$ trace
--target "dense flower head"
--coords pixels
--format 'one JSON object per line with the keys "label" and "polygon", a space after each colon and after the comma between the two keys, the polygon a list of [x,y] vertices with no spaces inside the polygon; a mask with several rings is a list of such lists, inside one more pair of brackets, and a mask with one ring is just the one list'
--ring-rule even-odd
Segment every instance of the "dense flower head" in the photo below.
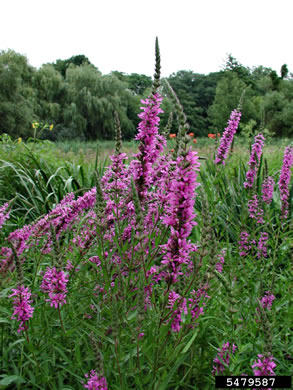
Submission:
{"label": "dense flower head", "polygon": [[262,199],[266,204],[270,204],[272,200],[273,196],[274,188],[274,179],[270,176],[269,176],[263,181],[262,188]]}
{"label": "dense flower head", "polygon": [[9,205],[10,204],[7,203],[3,204],[0,208],[0,229],[1,229],[6,220],[10,218],[9,217],[10,212],[7,212],[7,209]]}
{"label": "dense flower head", "polygon": [[267,257],[267,242],[269,238],[269,237],[268,233],[264,232],[262,232],[261,231],[260,236],[258,243],[257,250],[258,250],[257,254],[257,258]]}
{"label": "dense flower head", "polygon": [[288,217],[289,211],[289,204],[288,200],[289,196],[289,191],[290,193],[289,187],[291,175],[291,168],[293,164],[293,146],[288,146],[285,150],[281,172],[279,182],[279,186],[281,201],[282,202],[281,209],[281,218],[285,219]]}
{"label": "dense flower head", "polygon": [[14,297],[13,302],[14,307],[14,311],[12,316],[11,318],[21,322],[18,329],[18,333],[22,331],[27,329],[25,322],[29,320],[33,316],[34,308],[29,304],[33,301],[31,299],[30,301],[31,293],[28,287],[24,287],[23,285],[15,289],[12,289],[13,293],[8,297]]}
{"label": "dense flower head", "polygon": [[255,178],[256,178],[260,163],[260,159],[261,157],[265,139],[263,135],[261,133],[256,136],[255,137],[255,143],[253,144],[251,153],[249,161],[249,169],[247,173],[246,174],[246,180],[244,183],[244,187],[247,188],[252,188]]}
{"label": "dense flower head", "polygon": [[83,387],[89,390],[108,390],[106,378],[103,376],[98,375],[98,374],[95,370],[91,370],[90,373],[91,374],[85,374],[85,376],[88,380],[86,384],[82,385],[85,386]]}
{"label": "dense flower head", "polygon": [[[228,342],[224,343],[221,349],[218,349],[219,353],[218,354],[213,360],[214,363],[217,363],[213,366],[212,375],[217,375],[223,372],[230,363],[230,353],[234,354],[237,348],[238,347],[234,344],[230,345],[230,344],[231,343]],[[224,366],[223,362],[224,363],[226,364]]]}
{"label": "dense flower head", "polygon": [[265,357],[261,354],[258,354],[258,360],[252,365],[253,371],[255,376],[274,376],[275,372],[273,371],[276,366],[276,365],[273,360],[274,360],[274,356]]}
{"label": "dense flower head", "polygon": [[[231,145],[239,124],[241,116],[241,112],[236,109],[231,113],[228,123],[228,125],[223,133],[220,141],[220,145],[217,151],[217,154],[215,160],[215,164],[225,164],[225,161],[228,155],[229,149]],[[215,133],[215,137],[216,139],[216,135]]]}
{"label": "dense flower head", "polygon": [[258,222],[256,223],[262,224],[264,223],[263,214],[264,213],[263,210],[260,205],[259,202],[257,195],[256,194],[248,201],[248,205],[249,217],[256,220]]}
{"label": "dense flower head", "polygon": [[68,277],[63,270],[59,271],[54,267],[52,268],[47,267],[47,269],[44,275],[42,283],[40,288],[41,288],[43,292],[48,293],[49,297],[50,298],[46,300],[51,303],[50,304],[51,307],[59,308],[66,303],[66,300]]}
{"label": "dense flower head", "polygon": [[275,297],[274,295],[269,292],[271,291],[266,291],[264,297],[262,297],[261,302],[262,308],[270,310],[271,308],[273,300],[274,302]]}

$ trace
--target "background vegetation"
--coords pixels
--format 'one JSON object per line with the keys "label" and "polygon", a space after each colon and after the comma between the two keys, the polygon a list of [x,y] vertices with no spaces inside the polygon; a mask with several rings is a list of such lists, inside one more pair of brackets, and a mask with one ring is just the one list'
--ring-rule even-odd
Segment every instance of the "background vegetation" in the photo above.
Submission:
{"label": "background vegetation", "polygon": [[[58,60],[54,63],[42,65],[38,70],[32,67],[25,56],[11,50],[0,52],[0,134],[7,133],[14,139],[18,137],[27,138],[32,136],[32,122],[54,124],[53,130],[44,129],[42,137],[52,141],[73,139],[80,140],[113,139],[114,133],[113,112],[117,111],[119,115],[124,139],[128,140],[133,139],[136,130],[141,99],[149,95],[152,83],[151,77],[134,73],[129,75],[116,71],[104,76],[84,55],[74,56],[66,60]],[[243,114],[239,132],[250,137],[261,125],[270,133],[277,136],[293,136],[293,79],[286,66],[282,66],[279,74],[274,70],[260,66],[251,69],[241,64],[229,54],[221,71],[206,75],[184,70],[172,74],[167,78],[184,108],[191,130],[197,136],[205,136],[209,133],[222,132],[225,127],[230,113],[237,105],[244,90],[245,97],[242,109]],[[173,110],[171,101],[165,96],[163,106],[164,113],[161,117],[161,129],[167,124],[169,115]],[[171,131],[176,132],[177,124],[175,120]]]}

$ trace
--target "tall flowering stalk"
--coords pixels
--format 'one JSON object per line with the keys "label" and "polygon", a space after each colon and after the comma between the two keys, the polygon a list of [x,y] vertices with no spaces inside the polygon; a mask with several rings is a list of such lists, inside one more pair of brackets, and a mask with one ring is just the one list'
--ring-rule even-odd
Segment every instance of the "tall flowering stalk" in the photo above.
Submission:
{"label": "tall flowering stalk", "polygon": [[247,188],[252,188],[255,178],[256,178],[260,163],[260,159],[261,157],[265,139],[263,135],[261,133],[254,137],[255,142],[252,147],[252,149],[249,161],[249,169],[247,173],[246,174],[246,180],[244,183],[244,187]]}
{"label": "tall flowering stalk", "polygon": [[196,180],[200,164],[198,161],[197,153],[189,149],[185,156],[181,156],[177,157],[173,179],[170,183],[169,192],[167,196],[169,207],[168,215],[163,218],[163,223],[171,228],[171,233],[167,243],[161,247],[164,253],[162,263],[166,268],[166,280],[171,283],[175,283],[181,273],[181,264],[189,264],[190,260],[190,252],[196,249],[194,245],[187,239],[191,232],[193,225],[197,224],[194,220],[195,216],[194,210],[195,190],[199,185]]}
{"label": "tall flowering stalk", "polygon": [[270,204],[272,200],[273,196],[274,186],[274,179],[270,176],[269,176],[263,181],[262,188],[262,199],[266,204]]}
{"label": "tall flowering stalk", "polygon": [[282,205],[281,203],[281,218],[285,219],[288,218],[289,212],[289,204],[288,200],[289,196],[289,187],[291,175],[291,168],[293,164],[293,146],[288,146],[285,150],[281,172],[279,182],[279,187]]}
{"label": "tall flowering stalk", "polygon": [[214,163],[217,164],[221,164],[225,165],[225,161],[228,155],[230,147],[232,143],[234,136],[236,133],[240,120],[241,116],[241,112],[237,109],[236,109],[231,112],[230,118],[228,122],[228,125],[223,133],[220,141],[220,145],[217,151],[217,154]]}
{"label": "tall flowering stalk", "polygon": [[27,331],[27,326],[26,322],[33,316],[34,308],[29,304],[33,301],[30,300],[31,294],[28,287],[22,285],[15,289],[12,289],[13,293],[8,298],[14,297],[13,301],[14,309],[13,314],[11,318],[16,320],[20,322],[18,330],[18,333],[22,331]]}
{"label": "tall flowering stalk", "polygon": [[164,112],[160,107],[162,100],[162,96],[157,92],[160,85],[160,54],[158,40],[156,37],[156,45],[155,50],[156,58],[156,62],[152,94],[146,99],[140,102],[145,105],[141,107],[142,112],[138,116],[141,120],[138,126],[138,133],[135,139],[140,141],[138,154],[136,156],[137,160],[133,160],[130,166],[130,169],[137,186],[138,194],[141,201],[146,195],[148,189],[152,182],[152,166],[156,161],[166,144],[166,140],[158,131],[159,122],[160,122],[159,114]]}

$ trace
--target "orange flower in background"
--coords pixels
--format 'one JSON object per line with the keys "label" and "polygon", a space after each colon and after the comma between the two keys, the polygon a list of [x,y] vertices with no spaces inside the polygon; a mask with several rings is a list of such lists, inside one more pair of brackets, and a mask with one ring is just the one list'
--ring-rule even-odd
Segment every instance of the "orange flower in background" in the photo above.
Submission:
{"label": "orange flower in background", "polygon": [[194,137],[194,133],[191,132],[188,134],[190,137]]}
{"label": "orange flower in background", "polygon": [[194,138],[193,141],[194,145],[195,144],[197,143],[197,139]]}
{"label": "orange flower in background", "polygon": [[220,139],[221,135],[220,133],[219,133],[217,133],[217,137],[219,137]]}
{"label": "orange flower in background", "polygon": [[214,134],[210,133],[209,135],[208,133],[208,138],[213,139],[214,139],[216,138],[216,134]]}
{"label": "orange flower in background", "polygon": [[176,134],[175,133],[171,133],[170,135],[169,133],[169,138],[174,139],[172,138],[176,138]]}
{"label": "orange flower in background", "polygon": [[173,153],[174,151],[174,149],[169,150]]}

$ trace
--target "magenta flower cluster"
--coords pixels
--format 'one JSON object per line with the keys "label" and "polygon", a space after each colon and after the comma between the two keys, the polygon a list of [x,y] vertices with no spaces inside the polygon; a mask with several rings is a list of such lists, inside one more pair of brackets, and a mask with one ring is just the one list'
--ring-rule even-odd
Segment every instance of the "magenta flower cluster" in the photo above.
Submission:
{"label": "magenta flower cluster", "polygon": [[[230,363],[230,354],[234,354],[237,348],[238,347],[234,344],[230,345],[230,344],[231,343],[227,342],[223,344],[222,348],[218,350],[219,352],[215,358],[214,357],[213,361],[215,364],[212,371],[212,375],[218,375],[225,371],[225,370]],[[224,363],[226,364],[224,366],[223,362]]]}
{"label": "magenta flower cluster", "polygon": [[264,297],[262,297],[261,302],[262,307],[269,310],[271,309],[272,303],[275,299],[275,296],[268,291],[266,291]]}
{"label": "magenta flower cluster", "polygon": [[244,187],[247,188],[252,188],[254,183],[255,178],[256,178],[260,163],[260,159],[261,157],[265,139],[263,135],[261,133],[256,136],[255,137],[255,143],[253,144],[251,153],[249,161],[249,169],[247,173],[246,174],[246,180],[244,183]]}
{"label": "magenta flower cluster", "polygon": [[85,376],[88,380],[86,384],[83,385],[83,387],[89,390],[107,390],[108,388],[106,378],[103,376],[98,375],[96,371],[95,370],[91,370],[89,374],[85,374]]}
{"label": "magenta flower cluster", "polygon": [[255,376],[274,376],[275,372],[273,371],[276,366],[276,363],[274,363],[274,358],[273,356],[265,357],[261,354],[258,354],[258,360],[252,365],[253,371]]}
{"label": "magenta flower cluster", "polygon": [[266,204],[270,204],[272,200],[273,196],[274,188],[274,179],[270,176],[266,178],[265,178],[262,184],[262,199]]}
{"label": "magenta flower cluster", "polygon": [[223,133],[221,138],[220,143],[214,163],[217,164],[225,164],[225,161],[228,155],[229,150],[233,140],[234,136],[236,133],[240,120],[241,116],[241,112],[236,109],[231,113],[228,123],[227,127]]}
{"label": "magenta flower cluster", "polygon": [[279,182],[279,188],[281,200],[281,218],[285,219],[288,218],[289,212],[289,204],[288,200],[289,196],[289,187],[291,175],[291,168],[293,164],[293,146],[288,146],[285,150],[281,172]]}
{"label": "magenta flower cluster", "polygon": [[54,267],[52,268],[47,267],[47,269],[44,275],[42,283],[40,288],[43,292],[48,293],[49,297],[50,298],[45,300],[49,302],[51,307],[60,308],[64,304],[66,304],[67,286],[68,281],[68,277],[63,270],[59,271]]}
{"label": "magenta flower cluster", "polygon": [[14,309],[13,314],[11,318],[16,320],[20,322],[18,330],[18,333],[22,331],[27,329],[26,322],[33,316],[34,308],[29,304],[33,301],[29,299],[32,295],[28,287],[24,287],[23,285],[15,289],[12,289],[13,293],[8,297],[14,297],[13,302]]}
{"label": "magenta flower cluster", "polygon": [[258,241],[251,237],[249,233],[245,231],[244,231],[240,233],[240,240],[238,241],[239,249],[239,255],[243,257],[246,256],[251,253],[252,249],[254,249],[255,248],[257,252],[256,255],[258,259],[262,258],[266,258],[268,256],[267,249],[267,242],[269,238],[269,237],[268,233],[264,232],[260,232],[259,238]]}
{"label": "magenta flower cluster", "polygon": [[9,217],[10,212],[7,212],[7,209],[9,205],[10,204],[7,203],[3,204],[0,208],[0,229],[1,229],[6,220],[10,218]]}
{"label": "magenta flower cluster", "polygon": [[171,322],[171,329],[175,332],[179,332],[182,326],[182,318],[183,314],[187,315],[189,311],[194,322],[192,326],[195,326],[195,321],[200,315],[204,314],[204,307],[207,303],[202,299],[209,299],[210,297],[207,293],[208,286],[204,286],[204,287],[197,290],[198,291],[192,290],[190,294],[192,296],[187,299],[183,297],[179,294],[174,291],[170,291],[168,298],[168,303],[167,308],[170,309],[171,314],[167,322]]}

